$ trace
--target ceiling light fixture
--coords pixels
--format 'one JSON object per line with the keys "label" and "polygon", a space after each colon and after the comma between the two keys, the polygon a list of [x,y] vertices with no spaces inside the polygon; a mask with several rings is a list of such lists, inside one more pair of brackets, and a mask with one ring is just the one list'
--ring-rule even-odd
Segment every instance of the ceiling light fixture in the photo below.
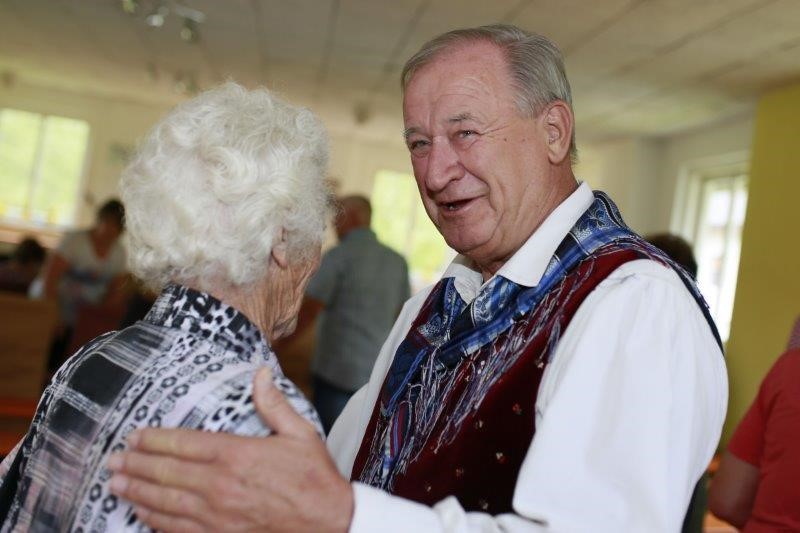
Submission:
{"label": "ceiling light fixture", "polygon": [[198,35],[196,24],[192,19],[188,18],[184,18],[183,25],[180,31],[180,36],[182,40],[188,43],[193,43],[197,41],[199,36]]}
{"label": "ceiling light fixture", "polygon": [[[182,18],[183,22],[180,31],[180,38],[186,42],[193,43],[199,41],[199,36],[198,25],[202,23],[206,20],[205,14],[198,10],[170,0],[164,0],[149,4],[153,6],[153,8],[144,18],[145,23],[152,28],[162,28],[166,22],[167,17],[172,14]],[[129,14],[135,14],[140,8],[140,0],[121,0],[122,4],[122,9]]]}
{"label": "ceiling light fixture", "polygon": [[129,15],[135,15],[139,7],[139,3],[138,0],[121,0],[121,5],[124,12]]}
{"label": "ceiling light fixture", "polygon": [[161,3],[156,6],[156,8],[145,17],[145,23],[149,26],[159,28],[163,26],[167,15],[169,14],[170,10],[165,4]]}
{"label": "ceiling light fixture", "polygon": [[193,8],[177,3],[170,3],[172,12],[179,16],[193,21],[198,24],[205,22],[206,17],[203,12]]}

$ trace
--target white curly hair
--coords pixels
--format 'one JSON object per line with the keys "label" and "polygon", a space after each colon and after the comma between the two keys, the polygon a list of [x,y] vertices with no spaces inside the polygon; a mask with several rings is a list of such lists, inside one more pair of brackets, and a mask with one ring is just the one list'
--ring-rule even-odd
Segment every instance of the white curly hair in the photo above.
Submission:
{"label": "white curly hair", "polygon": [[264,89],[248,90],[234,82],[228,82],[177,106],[149,132],[122,176],[120,187],[125,206],[130,270],[150,287],[158,289],[171,282],[192,283],[204,291],[221,282],[239,287],[259,282],[266,274],[273,242],[284,230],[291,260],[310,260],[318,252],[332,203],[330,192],[325,180],[329,153],[327,133],[319,119],[309,110],[292,106]]}

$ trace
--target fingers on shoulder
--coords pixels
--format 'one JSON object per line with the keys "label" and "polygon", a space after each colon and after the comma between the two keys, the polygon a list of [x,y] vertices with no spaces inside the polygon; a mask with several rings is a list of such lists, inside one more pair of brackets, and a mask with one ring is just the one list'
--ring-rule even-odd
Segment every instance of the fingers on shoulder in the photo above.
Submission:
{"label": "fingers on shoulder", "polygon": [[182,428],[176,429],[160,429],[148,428],[135,432],[129,439],[129,444],[133,450],[153,454],[160,454],[172,456],[186,460],[201,461],[213,461],[219,457],[229,444],[227,434],[218,434]]}

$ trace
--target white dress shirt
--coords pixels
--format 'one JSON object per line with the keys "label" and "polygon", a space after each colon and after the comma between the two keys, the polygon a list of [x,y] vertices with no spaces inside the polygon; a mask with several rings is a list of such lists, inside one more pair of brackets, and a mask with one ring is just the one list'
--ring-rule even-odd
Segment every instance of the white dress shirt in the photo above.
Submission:
{"label": "white dress shirt", "polygon": [[[727,376],[722,354],[697,303],[674,271],[650,260],[633,260],[616,269],[589,294],[564,332],[543,375],[536,402],[536,432],[520,470],[513,497],[514,514],[496,515],[464,511],[454,496],[429,507],[354,481],[355,508],[350,530],[355,533],[378,531],[453,532],[536,531],[571,532],[679,532],[694,485],[710,461],[719,439],[727,405]],[[349,477],[367,425],[396,350],[431,289],[413,296],[405,305],[377,359],[369,383],[352,397],[331,431],[327,445],[343,475]],[[590,188],[583,183],[543,223],[497,274],[524,286],[536,286],[559,243],[594,199]],[[481,274],[470,267],[469,259],[458,255],[443,276],[455,276],[457,289],[465,302],[470,302],[483,284]]]}

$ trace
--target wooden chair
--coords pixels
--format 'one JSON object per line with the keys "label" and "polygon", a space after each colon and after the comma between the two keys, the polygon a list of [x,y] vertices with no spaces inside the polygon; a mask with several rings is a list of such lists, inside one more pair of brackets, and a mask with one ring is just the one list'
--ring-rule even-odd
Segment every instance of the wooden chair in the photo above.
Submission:
{"label": "wooden chair", "polygon": [[45,378],[47,360],[52,334],[57,318],[57,311],[54,302],[34,301],[15,294],[0,292],[0,376],[0,456],[5,456],[25,433],[35,410]]}
{"label": "wooden chair", "polygon": [[125,307],[121,305],[117,306],[94,306],[87,305],[79,307],[76,323],[66,352],[64,357],[70,357],[77,351],[90,341],[99,336],[105,333],[119,329],[119,325],[125,313]]}

